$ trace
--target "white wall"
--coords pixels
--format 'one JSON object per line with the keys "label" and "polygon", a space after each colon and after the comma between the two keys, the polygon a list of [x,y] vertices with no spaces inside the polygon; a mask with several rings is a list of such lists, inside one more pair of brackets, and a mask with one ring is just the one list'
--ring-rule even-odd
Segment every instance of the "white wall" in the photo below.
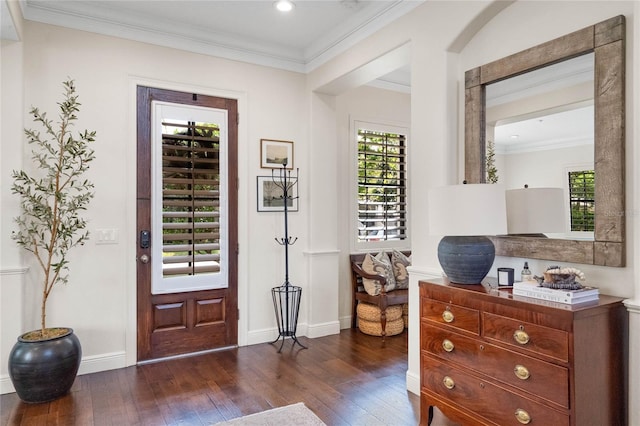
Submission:
{"label": "white wall", "polygon": [[[72,251],[70,282],[55,290],[49,303],[48,324],[74,327],[83,345],[82,373],[124,366],[135,362],[135,206],[135,84],[142,84],[184,91],[238,98],[240,121],[239,133],[240,219],[239,292],[240,306],[239,341],[243,345],[272,340],[277,334],[270,289],[284,281],[284,250],[273,239],[283,234],[282,213],[256,213],[256,176],[271,173],[260,167],[260,138],[290,140],[295,142],[295,166],[300,168],[300,212],[290,213],[290,234],[301,238],[290,250],[290,280],[304,288],[299,333],[304,336],[308,322],[309,284],[305,283],[306,267],[305,251],[309,202],[303,186],[308,185],[308,98],[305,94],[305,75],[231,61],[160,47],[25,21],[23,41],[2,47],[2,208],[2,339],[0,377],[3,392],[10,388],[7,373],[7,356],[18,334],[37,327],[39,300],[29,301],[36,291],[31,280],[32,270],[25,277],[11,272],[24,266],[14,242],[7,237],[13,226],[11,218],[19,213],[14,197],[6,194],[11,168],[19,168],[21,162],[28,164],[29,153],[21,129],[34,126],[25,110],[30,105],[38,106],[54,118],[62,92],[61,82],[69,77],[75,79],[81,105],[77,127],[97,131],[96,157],[88,176],[95,184],[95,196],[86,215],[91,232],[101,228],[117,228],[119,240],[115,245],[96,245],[94,241]],[[19,65],[9,66],[9,59],[15,59]],[[24,294],[28,302],[22,305],[19,299]]]}
{"label": "white wall", "polygon": [[[23,48],[28,53],[25,96],[26,102],[43,106],[52,105],[59,99],[61,79],[68,75],[75,78],[84,107],[81,112],[81,126],[98,130],[97,157],[90,175],[96,184],[96,197],[88,214],[92,229],[114,228],[119,230],[119,244],[96,246],[90,243],[91,253],[74,253],[71,283],[51,300],[49,323],[74,323],[83,318],[76,330],[83,343],[85,361],[81,373],[135,362],[135,348],[130,341],[134,333],[135,285],[133,177],[135,173],[134,105],[133,86],[140,84],[234,97],[240,100],[241,128],[240,132],[241,182],[241,262],[240,273],[241,344],[262,342],[273,338],[273,317],[269,294],[269,288],[282,282],[283,251],[273,242],[273,233],[282,229],[282,215],[270,213],[255,213],[255,175],[266,173],[258,168],[259,138],[265,137],[295,140],[296,167],[301,167],[301,210],[291,215],[291,234],[302,238],[291,250],[292,282],[305,288],[300,322],[308,328],[319,327],[308,335],[322,335],[338,318],[349,314],[350,288],[337,286],[338,278],[327,275],[326,259],[336,259],[336,234],[328,231],[335,226],[337,213],[334,203],[337,184],[326,186],[327,176],[336,176],[335,161],[319,161],[318,155],[336,156],[333,138],[327,139],[327,123],[315,118],[309,125],[304,104],[310,101],[301,88],[304,81],[300,75],[227,61],[28,22]],[[384,121],[408,122],[409,110],[408,96],[370,88],[363,91],[356,112],[365,117],[379,118],[392,115]],[[23,311],[15,303],[8,311],[14,316],[24,316],[26,324],[17,330],[35,327],[38,313],[32,305]],[[309,147],[307,133],[315,125],[324,130],[318,138],[323,144]],[[307,164],[319,176],[312,184],[305,174]],[[311,209],[315,217],[313,226],[304,224]],[[370,103],[374,93],[392,98]],[[103,58],[110,58],[97,70],[84,64],[104,62]],[[76,310],[63,313],[62,306],[79,305]],[[12,242],[6,241],[7,250],[17,254]],[[118,268],[101,268],[105,263],[123,265]],[[338,298],[343,302],[332,311],[331,306]],[[306,161],[314,148],[313,166]],[[329,205],[334,215],[322,214]],[[309,208],[312,195],[317,207]],[[318,280],[315,271],[322,273],[324,280]],[[91,271],[103,270],[99,278]],[[29,296],[35,291],[27,286]],[[313,310],[311,299],[318,306]],[[80,305],[77,300],[90,301]],[[73,52],[72,59],[64,56]]]}
{"label": "white wall", "polygon": [[503,155],[497,154],[495,158],[499,177],[499,183],[505,185],[507,189],[523,188],[526,183],[532,188],[541,187],[557,187],[564,188],[568,187],[567,178],[567,170],[578,166],[585,169],[593,168],[593,145],[582,145],[549,150],[533,151]]}
{"label": "white wall", "polygon": [[[355,180],[356,176],[355,163],[356,148],[354,138],[353,120],[366,121],[381,124],[406,127],[408,132],[410,124],[410,95],[366,86],[362,86],[346,92],[336,97],[336,110],[338,153],[337,157],[338,169],[338,181],[342,183],[338,191],[338,208],[340,212],[338,226],[338,233],[341,237],[338,242],[338,246],[341,253],[340,260],[340,288],[339,315],[341,328],[347,328],[351,326],[351,290],[349,254],[357,251],[355,248],[356,236],[354,232],[355,202]],[[411,151],[412,140],[409,134],[408,143],[409,156]],[[410,248],[409,243],[405,247]],[[409,223],[409,233],[411,228]]]}
{"label": "white wall", "polygon": [[[440,274],[436,255],[437,239],[429,236],[426,227],[426,201],[425,192],[428,186],[435,186],[450,182],[457,178],[457,91],[459,86],[457,56],[447,50],[470,32],[467,27],[477,25],[476,20],[487,19],[494,12],[505,6],[503,1],[494,6],[485,2],[428,2],[361,43],[355,48],[309,74],[309,84],[312,89],[336,86],[332,83],[344,76],[349,76],[398,47],[410,44],[411,56],[412,91],[411,96],[410,164],[411,230],[413,261],[410,286],[409,366],[407,375],[408,387],[413,393],[419,393],[419,363],[418,280]],[[344,236],[340,243],[343,248],[349,248],[349,236]],[[345,282],[349,279],[348,269],[343,268],[341,278]]]}
{"label": "white wall", "polygon": [[[24,330],[19,308],[23,304],[22,281],[25,270],[20,252],[16,250],[10,236],[13,220],[19,208],[19,200],[11,194],[11,171],[22,166],[22,142],[24,138],[21,125],[24,107],[22,102],[23,70],[23,52],[21,43],[3,40],[1,45],[0,76],[0,118],[0,224],[0,360],[2,364],[0,371],[0,383],[6,374],[6,366],[9,352],[17,337]],[[7,5],[16,11],[18,7],[17,2],[12,2]],[[18,34],[22,34],[22,27],[19,20],[16,25]],[[16,127],[7,123],[19,123]]]}

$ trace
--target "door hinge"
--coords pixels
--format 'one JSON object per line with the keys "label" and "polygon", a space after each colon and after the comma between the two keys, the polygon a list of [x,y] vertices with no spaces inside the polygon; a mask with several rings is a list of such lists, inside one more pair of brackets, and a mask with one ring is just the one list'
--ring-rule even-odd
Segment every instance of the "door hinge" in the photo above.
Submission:
{"label": "door hinge", "polygon": [[239,114],[237,114],[236,123],[238,126],[239,124]]}
{"label": "door hinge", "polygon": [[237,309],[237,320],[241,319],[240,318],[240,311],[241,310]]}
{"label": "door hinge", "polygon": [[239,242],[236,247],[236,255],[239,255]]}

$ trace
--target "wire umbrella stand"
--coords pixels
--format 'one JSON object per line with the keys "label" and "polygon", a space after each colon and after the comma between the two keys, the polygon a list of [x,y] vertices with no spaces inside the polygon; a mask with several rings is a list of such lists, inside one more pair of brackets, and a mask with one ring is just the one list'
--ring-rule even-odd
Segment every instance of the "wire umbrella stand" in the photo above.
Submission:
{"label": "wire umbrella stand", "polygon": [[308,348],[298,341],[296,334],[300,303],[302,291],[301,287],[291,285],[289,281],[289,260],[288,251],[289,247],[297,241],[297,237],[293,238],[288,235],[288,205],[289,201],[294,199],[293,194],[295,185],[297,185],[297,169],[294,182],[291,179],[291,171],[286,171],[286,163],[284,163],[278,177],[272,171],[272,178],[275,185],[282,190],[282,195],[284,210],[284,230],[285,236],[282,238],[275,238],[276,242],[285,247],[285,281],[281,286],[272,288],[272,296],[276,318],[278,325],[279,336],[270,344],[275,344],[282,338],[278,353],[281,353],[286,337],[292,338],[293,345],[297,344],[306,349]]}

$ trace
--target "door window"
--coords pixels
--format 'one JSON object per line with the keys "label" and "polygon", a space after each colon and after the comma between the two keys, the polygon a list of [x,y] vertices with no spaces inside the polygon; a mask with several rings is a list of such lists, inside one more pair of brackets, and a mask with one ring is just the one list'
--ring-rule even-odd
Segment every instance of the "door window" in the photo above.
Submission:
{"label": "door window", "polygon": [[152,238],[159,243],[153,244],[152,293],[156,294],[224,288],[228,285],[228,269],[225,262],[228,257],[227,195],[226,160],[227,133],[225,128],[227,121],[226,110],[220,110],[155,102],[154,107],[152,170],[153,181],[152,196]]}

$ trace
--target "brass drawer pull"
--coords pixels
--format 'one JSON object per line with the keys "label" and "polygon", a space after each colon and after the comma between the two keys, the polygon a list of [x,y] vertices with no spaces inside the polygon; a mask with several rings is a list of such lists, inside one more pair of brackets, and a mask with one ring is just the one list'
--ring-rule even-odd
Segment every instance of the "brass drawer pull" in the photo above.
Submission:
{"label": "brass drawer pull", "polygon": [[454,315],[451,311],[447,310],[446,310],[442,313],[442,317],[443,319],[446,323],[450,323],[454,321]]}
{"label": "brass drawer pull", "polygon": [[515,413],[515,416],[518,422],[522,424],[528,424],[531,422],[531,418],[528,412],[522,409],[517,409]]}
{"label": "brass drawer pull", "polygon": [[446,388],[450,390],[454,388],[455,387],[455,383],[453,379],[451,377],[447,376],[446,375],[443,379],[443,383]]}
{"label": "brass drawer pull", "polygon": [[447,352],[451,352],[454,350],[454,346],[453,342],[448,339],[444,339],[442,343],[442,345],[443,349]]}
{"label": "brass drawer pull", "polygon": [[516,365],[514,369],[515,376],[522,380],[526,380],[530,377],[530,373],[528,369],[525,367],[521,365]]}
{"label": "brass drawer pull", "polygon": [[522,329],[515,331],[515,332],[513,336],[514,339],[518,344],[525,345],[529,342],[530,338],[529,335],[523,330]]}

